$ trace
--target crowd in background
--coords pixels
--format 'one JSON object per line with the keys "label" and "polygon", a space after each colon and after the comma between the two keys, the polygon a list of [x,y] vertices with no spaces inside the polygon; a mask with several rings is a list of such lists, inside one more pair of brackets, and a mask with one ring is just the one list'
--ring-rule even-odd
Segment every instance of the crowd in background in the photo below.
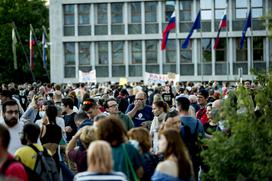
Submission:
{"label": "crowd in background", "polygon": [[[52,158],[53,162],[48,161],[52,168],[50,173],[53,180],[180,180],[188,181],[201,179],[201,173],[209,169],[203,162],[200,153],[206,147],[201,144],[201,140],[212,139],[214,132],[220,131],[227,135],[232,134],[227,121],[215,119],[220,113],[223,104],[229,93],[235,91],[238,84],[223,83],[214,81],[201,83],[184,82],[146,85],[142,82],[130,83],[121,86],[117,83],[106,82],[108,83],[86,84],[82,83],[72,84],[28,83],[17,85],[13,83],[1,85],[0,92],[1,107],[0,126],[0,177],[5,178],[14,177],[20,180],[30,180],[33,176],[28,169],[37,173],[37,163],[39,152],[44,153],[47,159]],[[242,85],[253,93],[250,96],[254,105],[254,89],[257,85],[248,80]],[[48,169],[40,169],[41,174],[47,175]]]}

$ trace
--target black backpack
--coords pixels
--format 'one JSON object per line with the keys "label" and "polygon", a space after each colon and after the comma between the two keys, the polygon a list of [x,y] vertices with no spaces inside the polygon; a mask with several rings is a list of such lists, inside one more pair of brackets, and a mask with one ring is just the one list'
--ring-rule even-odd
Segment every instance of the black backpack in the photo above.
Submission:
{"label": "black backpack", "polygon": [[43,147],[44,150],[43,151],[39,151],[34,145],[28,145],[37,153],[37,157],[35,165],[34,170],[29,169],[31,168],[26,167],[25,166],[27,174],[28,172],[29,181],[34,181],[38,180],[43,181],[59,181],[59,176],[55,161],[54,160],[50,154],[48,153],[47,149]]}
{"label": "black backpack", "polygon": [[194,133],[191,133],[191,130],[189,126],[183,124],[183,125],[180,132],[182,139],[186,146],[188,150],[191,157],[199,157],[200,155],[201,150],[202,152],[202,147],[203,145],[201,141],[198,132],[199,122],[197,119],[196,127]]}

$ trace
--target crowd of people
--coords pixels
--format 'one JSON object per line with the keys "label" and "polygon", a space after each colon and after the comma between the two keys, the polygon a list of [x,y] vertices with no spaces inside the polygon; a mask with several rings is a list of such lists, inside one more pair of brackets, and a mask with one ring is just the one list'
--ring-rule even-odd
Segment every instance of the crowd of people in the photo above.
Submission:
{"label": "crowd of people", "polygon": [[[216,81],[204,83],[182,82],[175,83],[166,81],[165,85],[158,84],[146,85],[142,82],[133,83],[121,86],[117,83],[85,84],[56,84],[28,83],[17,85],[13,83],[3,84],[0,89],[1,110],[0,123],[0,178],[7,179],[14,178],[18,180],[102,180],[150,180],[189,181],[201,179],[201,172],[205,172],[208,168],[201,157],[200,153],[203,148],[200,140],[207,139],[212,139],[215,132],[220,131],[227,135],[231,132],[226,120],[219,120],[215,119],[220,112],[223,104],[229,93],[235,90],[236,85],[231,85],[227,82],[219,85]],[[245,80],[244,85],[246,89],[253,89],[253,83]]]}

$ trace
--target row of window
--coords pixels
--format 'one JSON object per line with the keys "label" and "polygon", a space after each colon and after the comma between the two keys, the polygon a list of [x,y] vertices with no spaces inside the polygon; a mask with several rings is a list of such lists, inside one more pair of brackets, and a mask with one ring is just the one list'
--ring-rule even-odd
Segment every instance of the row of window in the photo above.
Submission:
{"label": "row of window", "polygon": [[[129,64],[142,64],[142,58],[143,43],[145,43],[146,64],[158,64],[159,60],[158,51],[162,51],[160,49],[159,41],[155,40],[149,40],[145,41],[129,41],[128,45]],[[109,45],[111,45],[111,50],[112,64],[121,65],[125,64],[125,57],[124,59],[125,51],[125,45],[124,41],[119,41],[105,42],[95,42],[95,55],[96,65],[108,65],[109,61]],[[85,66],[91,65],[91,44],[88,42],[79,42],[78,45],[79,65]],[[165,63],[175,64],[177,57],[177,40],[168,40],[167,45],[165,56]],[[261,37],[253,37],[253,61],[263,61],[263,55],[264,39]],[[64,55],[65,65],[75,65],[75,49],[76,43],[68,42],[64,44]],[[202,54],[202,62],[211,62],[212,58],[212,39],[205,38],[201,40]],[[227,57],[227,44],[226,39],[222,38],[219,43],[218,47],[215,51],[215,58],[216,62],[226,62],[229,57]],[[243,49],[239,49],[240,42],[240,38],[237,38],[235,47],[236,49],[236,62],[243,62],[247,61],[248,57],[247,50],[247,40],[245,40],[245,45]],[[190,45],[188,49],[184,49],[180,48],[180,63],[192,63],[192,46]],[[184,40],[180,40],[179,44],[181,45]]]}
{"label": "row of window", "polygon": [[[107,3],[98,3],[94,4],[95,22],[94,24],[98,24],[103,25],[108,24],[108,16],[107,12],[110,11],[111,15],[111,24],[124,24],[124,12],[127,11],[124,7],[124,3],[110,3],[110,10]],[[201,0],[200,2],[201,16],[202,20],[210,20],[214,17],[217,19],[221,19],[227,7],[227,0]],[[158,22],[158,14],[162,11],[158,7],[158,1],[144,2],[144,16],[145,22]],[[180,21],[193,21],[193,0],[184,0],[182,1],[178,1],[179,15]],[[141,23],[141,17],[143,14],[141,7],[141,2],[134,2],[128,3],[128,11],[129,15],[128,19],[129,23]],[[78,25],[90,25],[91,15],[90,16],[91,11],[90,4],[78,4]],[[248,0],[236,0],[232,2],[234,11],[233,14],[234,19],[246,18],[247,10],[249,6],[248,4]],[[68,4],[63,6],[64,21],[64,25],[75,25],[75,5]],[[254,18],[258,18],[263,16],[263,0],[251,0],[252,16]],[[166,23],[169,17],[170,17],[176,6],[176,0],[166,0],[163,7],[163,18]],[[214,4],[214,16],[213,15],[212,8]]]}

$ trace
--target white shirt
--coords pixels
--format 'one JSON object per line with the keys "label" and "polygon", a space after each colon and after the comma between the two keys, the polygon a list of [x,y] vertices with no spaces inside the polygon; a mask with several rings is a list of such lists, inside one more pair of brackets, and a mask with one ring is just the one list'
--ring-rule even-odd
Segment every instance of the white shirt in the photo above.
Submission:
{"label": "white shirt", "polygon": [[10,141],[8,149],[8,152],[12,154],[13,155],[14,155],[17,149],[23,146],[20,139],[21,135],[20,134],[22,133],[23,129],[23,123],[18,120],[18,122],[15,126],[11,127],[8,127],[4,121],[3,118],[1,121],[0,119],[0,123],[1,123],[7,127],[9,131],[10,135]]}

